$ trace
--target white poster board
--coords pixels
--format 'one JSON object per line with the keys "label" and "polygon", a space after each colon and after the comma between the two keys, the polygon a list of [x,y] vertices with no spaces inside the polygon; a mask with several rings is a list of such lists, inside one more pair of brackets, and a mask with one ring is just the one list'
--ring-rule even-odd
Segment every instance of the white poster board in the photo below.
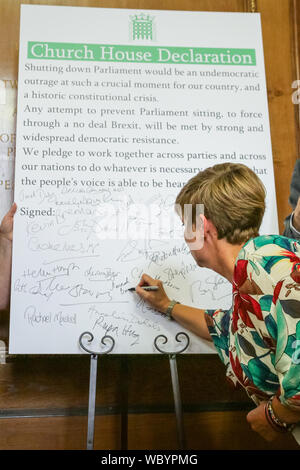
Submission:
{"label": "white poster board", "polygon": [[[242,162],[256,171],[268,189],[267,208],[261,233],[278,233],[261,30],[259,14],[155,11],[22,5],[21,16],[15,185],[15,197],[18,207],[14,231],[10,337],[10,353],[47,354],[80,354],[78,339],[82,331],[90,331],[99,339],[107,333],[117,341],[113,353],[155,353],[154,338],[161,333],[171,339],[183,328],[146,306],[136,294],[126,291],[138,283],[143,272],[162,280],[168,295],[183,303],[204,308],[229,308],[231,304],[231,285],[215,273],[197,267],[182,237],[181,221],[175,217],[169,219],[177,193],[186,182],[201,169],[226,161]],[[191,343],[187,353],[212,353],[214,347],[190,334]],[[151,208],[161,216],[159,228],[148,218]],[[142,234],[151,228],[157,231],[150,240]]]}

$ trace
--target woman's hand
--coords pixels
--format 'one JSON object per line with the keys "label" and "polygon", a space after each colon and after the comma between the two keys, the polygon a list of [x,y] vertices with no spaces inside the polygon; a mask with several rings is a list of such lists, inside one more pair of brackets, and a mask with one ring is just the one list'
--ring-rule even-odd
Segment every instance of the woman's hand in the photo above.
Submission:
{"label": "woman's hand", "polygon": [[9,302],[11,275],[12,248],[13,228],[13,223],[14,215],[16,211],[17,207],[15,203],[11,207],[7,214],[4,216],[0,225],[0,310],[5,310]]}
{"label": "woman's hand", "polygon": [[[210,341],[212,341],[205,318],[205,311],[203,310],[177,303],[172,310],[172,318],[185,328],[204,339]],[[152,308],[165,314],[170,303],[170,299],[167,295],[163,287],[163,284],[160,280],[156,280],[145,274],[143,274],[140,282],[136,288],[136,291],[142,299],[144,299]],[[142,286],[158,286],[158,291],[146,291],[142,289]]]}
{"label": "woman's hand", "polygon": [[266,440],[270,442],[276,440],[280,435],[280,433],[276,432],[271,426],[268,422],[265,413],[265,408],[266,402],[262,402],[258,407],[248,413],[247,420],[251,427],[253,431],[257,432],[261,436]]}
{"label": "woman's hand", "polygon": [[12,241],[13,235],[13,222],[14,216],[16,212],[17,207],[16,203],[13,203],[10,209],[7,213],[3,218],[0,227],[0,238]]}
{"label": "woman's hand", "polygon": [[300,231],[300,198],[299,196],[298,201],[296,207],[294,211],[294,213],[292,223],[294,227],[297,231]]}
{"label": "woman's hand", "polygon": [[[136,289],[136,293],[144,300],[153,308],[161,312],[162,313],[166,313],[167,308],[170,302],[170,300],[166,294],[165,290],[164,290],[162,281],[156,280],[152,278],[146,274],[143,274],[141,279]],[[142,289],[142,286],[155,286],[159,287],[157,291],[146,291]]]}

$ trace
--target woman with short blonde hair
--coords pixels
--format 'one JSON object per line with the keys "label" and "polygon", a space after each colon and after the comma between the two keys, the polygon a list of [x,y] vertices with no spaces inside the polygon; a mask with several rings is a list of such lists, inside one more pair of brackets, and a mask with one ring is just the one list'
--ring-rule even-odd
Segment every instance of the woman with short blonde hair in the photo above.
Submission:
{"label": "woman with short blonde hair", "polygon": [[176,204],[179,204],[183,212],[186,204],[193,204],[193,222],[195,222],[195,204],[204,204],[204,213],[205,217],[213,222],[217,230],[219,238],[225,238],[229,243],[236,244],[246,241],[250,238],[258,236],[259,230],[265,210],[265,189],[261,181],[254,172],[244,165],[232,163],[224,163],[205,169],[189,180],[187,184],[181,190],[176,199]]}
{"label": "woman with short blonde hair", "polygon": [[[297,348],[300,343],[300,243],[295,240],[277,235],[258,235],[265,208],[265,188],[255,173],[243,164],[227,163],[208,168],[193,177],[181,190],[176,200],[176,204],[183,214],[185,205],[192,204],[192,222],[183,216],[184,223],[192,224],[194,230],[203,231],[203,245],[194,247],[186,233],[185,237],[192,255],[199,266],[209,268],[226,278],[232,285],[232,307],[228,310],[204,310],[190,307],[169,299],[161,282],[144,274],[135,291],[153,307],[205,339],[213,341],[219,355],[226,368],[227,377],[236,385],[242,386],[258,407],[246,416],[252,428],[270,442],[280,434],[292,431],[300,444],[300,427],[293,428],[300,422],[300,355]],[[156,292],[145,291],[141,286],[152,285],[160,287]],[[204,214],[197,215],[197,204],[204,204]],[[201,218],[202,224],[197,224],[197,218]]]}

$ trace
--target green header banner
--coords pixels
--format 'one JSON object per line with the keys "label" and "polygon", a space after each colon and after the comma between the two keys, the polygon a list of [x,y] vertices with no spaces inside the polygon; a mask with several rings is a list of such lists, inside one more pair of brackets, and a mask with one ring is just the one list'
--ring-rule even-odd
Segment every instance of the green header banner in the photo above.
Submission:
{"label": "green header banner", "polygon": [[245,66],[256,66],[256,58],[255,49],[204,48],[186,47],[137,46],[123,45],[76,44],[68,43],[38,42],[28,42],[28,59],[70,60],[85,61],[110,62],[153,63],[176,64],[224,65]]}

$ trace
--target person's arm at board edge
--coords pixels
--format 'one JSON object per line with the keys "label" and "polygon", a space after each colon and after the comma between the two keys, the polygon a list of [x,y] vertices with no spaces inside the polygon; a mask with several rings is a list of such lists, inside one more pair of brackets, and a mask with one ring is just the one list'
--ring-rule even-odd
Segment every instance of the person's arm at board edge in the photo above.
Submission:
{"label": "person's arm at board edge", "polygon": [[[208,341],[212,341],[205,318],[205,310],[187,306],[179,303],[178,303],[173,307],[171,317],[182,326],[202,338]],[[136,293],[153,308],[161,313],[166,314],[169,305],[171,301],[167,295],[163,287],[163,283],[159,280],[154,279],[146,274],[143,274],[140,282],[136,288]],[[157,286],[158,290],[154,292],[145,291],[141,287],[145,285]]]}
{"label": "person's arm at board edge", "polygon": [[0,310],[6,309],[9,303],[11,279],[12,246],[13,230],[13,221],[15,213],[17,209],[16,203],[13,203],[10,209],[7,214],[3,218],[0,227]]}

